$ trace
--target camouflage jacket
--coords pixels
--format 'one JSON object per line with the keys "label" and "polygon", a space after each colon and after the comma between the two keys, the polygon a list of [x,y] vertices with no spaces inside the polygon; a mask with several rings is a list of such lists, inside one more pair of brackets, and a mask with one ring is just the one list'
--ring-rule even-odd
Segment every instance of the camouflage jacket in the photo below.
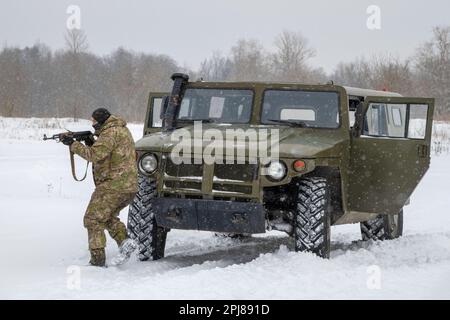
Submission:
{"label": "camouflage jacket", "polygon": [[134,141],[130,132],[126,126],[126,122],[121,118],[111,115],[98,132],[98,138],[94,144],[90,147],[86,146],[79,142],[74,142],[71,146],[71,151],[85,159],[93,164],[93,174],[96,187],[102,189],[123,192],[137,192],[138,185],[137,180],[137,168],[135,158],[135,152]]}

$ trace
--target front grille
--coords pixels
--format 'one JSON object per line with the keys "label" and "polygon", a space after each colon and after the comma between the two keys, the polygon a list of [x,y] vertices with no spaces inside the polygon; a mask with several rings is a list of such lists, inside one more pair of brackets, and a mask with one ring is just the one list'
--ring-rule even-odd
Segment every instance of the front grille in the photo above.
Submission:
{"label": "front grille", "polygon": [[215,178],[220,179],[228,180],[245,181],[252,181],[257,178],[258,168],[257,164],[215,164],[214,171]]}
{"label": "front grille", "polygon": [[167,176],[180,177],[202,177],[203,173],[203,164],[194,164],[193,159],[192,159],[191,163],[176,164],[169,158],[171,157],[166,157],[165,168],[165,173]]}
{"label": "front grille", "polygon": [[200,195],[206,197],[212,197],[221,196],[230,198],[235,197],[251,197],[258,192],[254,191],[258,184],[256,182],[258,178],[258,165],[246,163],[247,164],[195,164],[192,158],[191,163],[175,164],[168,155],[163,158],[162,168],[163,166],[163,179],[162,184],[163,192],[179,195]]}
{"label": "front grille", "polygon": [[251,194],[252,192],[252,186],[233,185],[229,184],[224,184],[214,183],[213,186],[213,191],[222,192],[238,192],[244,194]]}
{"label": "front grille", "polygon": [[197,190],[201,190],[201,182],[180,181],[179,181],[164,181],[164,185],[166,188],[177,189],[186,189]]}

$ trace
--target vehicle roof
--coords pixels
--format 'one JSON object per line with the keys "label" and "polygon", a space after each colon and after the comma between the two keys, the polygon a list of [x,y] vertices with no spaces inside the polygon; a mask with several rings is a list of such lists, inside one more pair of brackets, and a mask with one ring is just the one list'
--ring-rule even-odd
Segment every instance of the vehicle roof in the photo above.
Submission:
{"label": "vehicle roof", "polygon": [[318,87],[330,87],[334,86],[344,88],[348,96],[366,97],[369,96],[396,97],[402,97],[402,95],[396,92],[367,89],[353,87],[347,86],[341,86],[333,84],[318,84],[296,83],[269,82],[256,81],[252,82],[214,82],[196,81],[188,83],[192,86],[197,88],[206,87],[220,87],[224,86],[229,87],[252,87],[256,85],[261,85],[271,87],[284,87],[289,88],[290,86],[294,86],[299,85],[311,88]]}
{"label": "vehicle roof", "polygon": [[371,96],[375,96],[396,97],[402,97],[402,95],[398,93],[394,92],[387,91],[383,91],[368,89],[359,88],[346,86],[343,86],[349,96],[359,96],[364,97]]}

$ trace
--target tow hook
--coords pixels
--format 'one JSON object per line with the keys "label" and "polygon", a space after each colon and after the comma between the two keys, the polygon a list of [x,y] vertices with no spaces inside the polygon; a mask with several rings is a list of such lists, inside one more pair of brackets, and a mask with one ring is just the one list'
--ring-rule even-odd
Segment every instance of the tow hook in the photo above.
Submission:
{"label": "tow hook", "polygon": [[247,222],[247,217],[245,213],[238,212],[234,212],[231,221],[234,224],[239,224]]}
{"label": "tow hook", "polygon": [[173,204],[171,204],[168,209],[167,216],[167,218],[173,221],[179,222],[178,221],[180,220],[181,216],[181,209]]}

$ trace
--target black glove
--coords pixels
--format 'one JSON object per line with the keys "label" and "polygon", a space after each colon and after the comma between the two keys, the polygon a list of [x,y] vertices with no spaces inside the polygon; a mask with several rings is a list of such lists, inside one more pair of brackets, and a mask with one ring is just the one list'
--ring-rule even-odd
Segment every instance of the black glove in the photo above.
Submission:
{"label": "black glove", "polygon": [[61,139],[61,141],[64,145],[71,146],[74,141],[75,140],[71,137],[65,136]]}
{"label": "black glove", "polygon": [[94,136],[92,135],[91,135],[85,139],[85,145],[91,147],[95,142]]}

